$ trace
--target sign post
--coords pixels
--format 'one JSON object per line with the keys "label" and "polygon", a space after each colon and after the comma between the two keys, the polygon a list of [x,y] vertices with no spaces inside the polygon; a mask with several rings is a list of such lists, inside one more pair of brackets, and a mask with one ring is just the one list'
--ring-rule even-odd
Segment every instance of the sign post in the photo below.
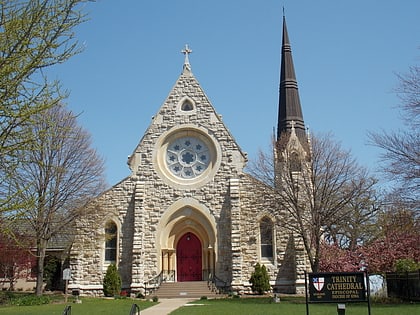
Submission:
{"label": "sign post", "polygon": [[69,268],[67,268],[63,270],[63,279],[65,282],[65,289],[64,287],[65,295],[65,303],[67,303],[68,297],[68,282],[71,278],[71,269]]}

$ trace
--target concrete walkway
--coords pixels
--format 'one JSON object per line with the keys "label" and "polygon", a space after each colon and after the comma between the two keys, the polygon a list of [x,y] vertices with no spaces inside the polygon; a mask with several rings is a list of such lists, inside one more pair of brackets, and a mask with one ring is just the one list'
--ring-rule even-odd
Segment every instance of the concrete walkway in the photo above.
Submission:
{"label": "concrete walkway", "polygon": [[159,299],[159,303],[156,305],[148,308],[144,310],[141,310],[140,314],[143,315],[166,315],[191,301],[197,300],[198,299],[184,298],[178,298],[174,299]]}

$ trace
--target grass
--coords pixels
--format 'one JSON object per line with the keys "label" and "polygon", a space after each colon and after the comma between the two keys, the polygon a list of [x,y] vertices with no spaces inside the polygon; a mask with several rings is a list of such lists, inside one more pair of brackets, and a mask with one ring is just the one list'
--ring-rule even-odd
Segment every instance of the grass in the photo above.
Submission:
{"label": "grass", "polygon": [[71,305],[72,310],[72,314],[79,315],[94,315],[98,314],[103,315],[128,315],[133,303],[137,304],[141,310],[156,304],[158,304],[150,301],[126,299],[112,299],[90,298],[81,298],[82,302],[81,304],[77,304],[73,303],[73,298],[69,298],[68,303],[64,305],[64,300],[47,305],[25,306],[0,306],[0,314],[15,315],[61,315],[67,305]]}
{"label": "grass", "polygon": [[[288,296],[281,296],[281,303],[273,303],[272,299],[267,297],[259,298],[236,298],[209,300],[198,300],[193,302],[186,306],[172,312],[171,315],[216,315],[220,314],[259,315],[276,315],[280,314],[293,315],[306,314],[306,306],[302,297]],[[4,314],[11,315],[62,315],[64,309],[66,305],[71,305],[73,315],[125,315],[129,314],[132,304],[135,303],[139,306],[141,310],[156,304],[154,302],[128,298],[122,299],[81,298],[82,304],[77,304],[73,303],[74,297],[69,297],[69,303],[65,304],[62,296],[52,298],[52,304],[32,306],[0,306],[0,315]],[[409,315],[420,314],[420,304],[397,303],[387,304],[373,303],[371,309],[371,315]],[[310,315],[337,315],[336,304],[309,304]],[[367,303],[346,303],[346,315],[368,315]]]}
{"label": "grass", "polygon": [[[208,315],[229,314],[252,315],[256,315],[260,314],[264,315],[285,314],[295,315],[299,314],[306,315],[306,305],[302,298],[282,298],[281,303],[273,303],[271,298],[244,298],[213,300],[204,300],[196,301],[190,304],[172,312],[171,315]],[[371,315],[407,315],[420,314],[420,304],[373,304],[371,307]],[[330,304],[309,304],[309,315],[337,315],[337,304],[332,303]],[[346,303],[346,315],[368,315],[368,310],[367,303]]]}

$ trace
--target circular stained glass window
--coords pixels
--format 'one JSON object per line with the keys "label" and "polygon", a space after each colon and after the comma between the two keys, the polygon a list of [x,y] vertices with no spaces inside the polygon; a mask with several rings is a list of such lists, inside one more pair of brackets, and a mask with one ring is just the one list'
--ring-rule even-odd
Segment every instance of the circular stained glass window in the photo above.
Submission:
{"label": "circular stained glass window", "polygon": [[176,140],[168,145],[166,155],[166,163],[169,170],[178,177],[186,179],[196,178],[204,172],[208,167],[211,159],[208,147],[200,140],[194,137],[184,137]]}

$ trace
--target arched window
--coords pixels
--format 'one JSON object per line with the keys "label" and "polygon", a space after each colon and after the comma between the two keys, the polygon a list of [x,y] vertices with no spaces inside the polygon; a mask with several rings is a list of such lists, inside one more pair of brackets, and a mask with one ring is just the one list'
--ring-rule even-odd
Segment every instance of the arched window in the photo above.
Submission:
{"label": "arched window", "polygon": [[271,219],[267,217],[265,217],[261,219],[260,224],[260,235],[261,253],[261,257],[264,258],[272,259],[273,257],[273,223]]}
{"label": "arched window", "polygon": [[117,259],[117,237],[118,233],[117,225],[112,221],[108,221],[105,226],[105,262],[108,263],[115,263]]}
{"label": "arched window", "polygon": [[188,100],[185,100],[181,107],[182,112],[183,111],[192,111],[194,108],[192,103]]}

